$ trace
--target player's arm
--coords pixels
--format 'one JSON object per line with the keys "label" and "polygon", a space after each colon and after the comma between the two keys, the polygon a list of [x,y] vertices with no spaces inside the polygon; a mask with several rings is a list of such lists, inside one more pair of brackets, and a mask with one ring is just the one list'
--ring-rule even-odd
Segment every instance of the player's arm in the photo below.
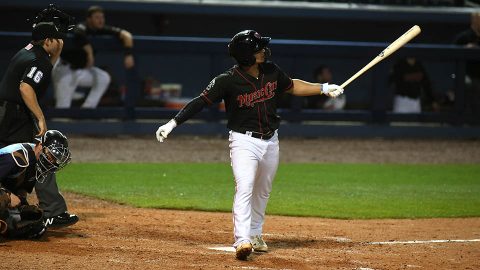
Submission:
{"label": "player's arm", "polygon": [[17,168],[16,164],[13,159],[12,155],[8,154],[5,154],[0,156],[0,186],[1,184],[1,180],[2,180],[11,175],[12,170],[16,169]]}
{"label": "player's arm", "polygon": [[133,38],[132,34],[128,31],[115,26],[105,25],[102,30],[102,33],[112,35],[118,37],[122,43],[122,44],[124,48],[124,65],[126,69],[128,69],[133,68],[134,64],[133,51],[132,53],[133,47]]}
{"label": "player's arm", "polygon": [[39,129],[38,134],[35,136],[42,136],[47,130],[47,128],[45,118],[43,113],[38,103],[37,97],[35,92],[33,88],[28,83],[22,82],[20,84],[20,91],[22,98],[26,105],[33,114],[37,120]]}
{"label": "player's arm", "polygon": [[56,65],[55,64],[60,57],[63,47],[64,43],[62,39],[50,39],[52,43],[53,42],[58,42],[57,50],[50,55],[50,61],[52,65]]}
{"label": "player's arm", "polygon": [[94,66],[94,61],[93,46],[92,48],[91,44],[86,44],[83,46],[83,50],[86,52],[87,58],[86,67],[88,68]]}
{"label": "player's arm", "polygon": [[343,89],[339,85],[324,83],[325,84],[313,83],[308,82],[298,79],[292,79],[293,83],[293,87],[286,91],[286,92],[296,96],[310,96],[315,95],[324,94],[331,97],[336,97],[343,93]]}
{"label": "player's arm", "polygon": [[222,100],[224,96],[224,89],[222,81],[223,81],[222,75],[211,81],[205,90],[197,97],[193,99],[181,110],[178,113],[174,118],[167,123],[163,125],[157,130],[156,135],[158,141],[161,143],[176,126],[181,124],[189,119],[202,110],[205,106],[213,104]]}
{"label": "player's arm", "polygon": [[120,32],[119,37],[122,42],[125,49],[125,51],[124,64],[126,69],[129,69],[133,67],[135,63],[134,64],[133,51],[132,53],[133,45],[133,38],[130,32],[127,31],[122,29]]}
{"label": "player's arm", "polygon": [[133,48],[133,38],[130,32],[127,31],[122,29],[120,32],[119,37],[122,42],[124,47],[127,48]]}
{"label": "player's arm", "polygon": [[190,101],[186,106],[179,111],[175,117],[165,124],[160,127],[159,128],[156,133],[157,140],[160,142],[167,138],[168,135],[176,126],[181,124],[191,118],[196,114],[202,110],[208,103],[200,95]]}

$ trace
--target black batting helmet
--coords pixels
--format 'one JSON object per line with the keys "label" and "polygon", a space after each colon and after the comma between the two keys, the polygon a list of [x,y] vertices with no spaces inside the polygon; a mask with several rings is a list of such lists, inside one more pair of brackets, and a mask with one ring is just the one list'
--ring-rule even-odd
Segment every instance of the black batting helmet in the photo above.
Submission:
{"label": "black batting helmet", "polygon": [[40,143],[42,144],[43,148],[41,153],[37,162],[36,171],[36,180],[39,182],[43,182],[47,176],[59,170],[64,167],[70,162],[71,158],[71,154],[69,150],[67,138],[60,132],[56,130],[48,130],[40,139]]}
{"label": "black batting helmet", "polygon": [[253,30],[245,30],[236,34],[231,40],[228,46],[229,54],[234,58],[235,58],[239,65],[248,66],[255,64],[255,59],[254,54],[267,47],[267,46],[271,39],[270,37],[262,37],[260,34]]}

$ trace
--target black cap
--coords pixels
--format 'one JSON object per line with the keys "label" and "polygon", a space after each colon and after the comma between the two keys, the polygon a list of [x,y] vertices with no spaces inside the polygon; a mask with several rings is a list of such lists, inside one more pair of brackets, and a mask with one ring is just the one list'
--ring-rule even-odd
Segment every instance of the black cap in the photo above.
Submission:
{"label": "black cap", "polygon": [[47,38],[64,39],[65,39],[65,34],[59,31],[59,30],[55,25],[53,22],[41,22],[37,24],[33,27],[32,34],[32,40],[42,40]]}

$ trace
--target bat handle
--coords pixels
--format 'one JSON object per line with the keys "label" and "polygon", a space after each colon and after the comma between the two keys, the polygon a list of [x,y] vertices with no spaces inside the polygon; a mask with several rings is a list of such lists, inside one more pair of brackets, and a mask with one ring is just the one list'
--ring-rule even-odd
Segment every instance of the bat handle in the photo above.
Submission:
{"label": "bat handle", "polygon": [[339,86],[344,89],[348,84],[351,84],[349,83],[353,80],[351,79],[348,80],[341,85]]}
{"label": "bat handle", "polygon": [[373,61],[372,62],[367,65],[367,66],[363,68],[346,81],[340,86],[340,87],[344,89],[346,86],[350,84],[350,83],[361,75],[373,65],[372,63]]}

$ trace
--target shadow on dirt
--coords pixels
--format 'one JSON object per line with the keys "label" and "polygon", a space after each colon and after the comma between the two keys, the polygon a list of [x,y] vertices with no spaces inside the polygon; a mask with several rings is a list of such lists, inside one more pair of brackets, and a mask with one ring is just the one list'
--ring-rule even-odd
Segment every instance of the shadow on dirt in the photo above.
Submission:
{"label": "shadow on dirt", "polygon": [[269,245],[270,249],[284,249],[307,248],[322,248],[343,247],[350,247],[356,245],[354,242],[344,242],[338,241],[334,239],[316,239],[286,238],[280,239],[273,239],[269,240],[267,244]]}

